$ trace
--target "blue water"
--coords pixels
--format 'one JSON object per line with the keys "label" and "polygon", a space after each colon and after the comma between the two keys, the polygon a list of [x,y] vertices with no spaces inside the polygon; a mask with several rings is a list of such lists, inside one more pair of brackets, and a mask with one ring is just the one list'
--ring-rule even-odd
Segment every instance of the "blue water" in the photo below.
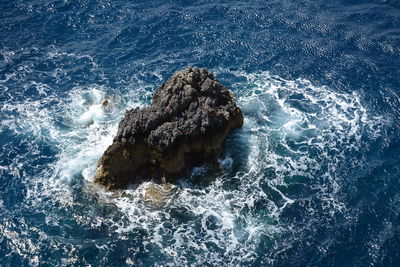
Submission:
{"label": "blue water", "polygon": [[[400,4],[397,0],[361,1],[318,0],[314,1],[111,1],[69,0],[40,1],[36,0],[10,1],[2,0],[0,7],[0,266],[201,266],[400,266]],[[221,163],[222,170],[216,173],[201,165],[190,176],[181,178],[161,203],[148,202],[145,197],[148,188],[157,187],[151,181],[138,187],[114,193],[106,192],[91,183],[96,162],[109,144],[126,109],[149,104],[153,91],[173,73],[188,66],[208,67],[218,79],[232,90],[245,116],[244,126],[229,137]],[[108,109],[102,109],[101,100],[108,98],[110,103]]]}

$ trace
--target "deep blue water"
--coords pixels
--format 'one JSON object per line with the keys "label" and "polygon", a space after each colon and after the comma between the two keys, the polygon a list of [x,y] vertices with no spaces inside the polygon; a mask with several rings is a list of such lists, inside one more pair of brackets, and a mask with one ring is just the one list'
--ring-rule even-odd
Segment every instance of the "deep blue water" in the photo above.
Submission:
{"label": "deep blue water", "polygon": [[[1,0],[0,8],[0,266],[165,266],[205,265],[210,266],[400,266],[400,5],[398,1],[335,1],[331,0],[301,1],[73,1]],[[139,187],[112,194],[92,185],[91,181],[97,160],[111,141],[125,109],[148,104],[155,89],[173,73],[188,66],[208,67],[218,79],[232,90],[245,116],[245,125],[228,138],[221,164],[224,170],[214,174],[206,168],[199,168],[189,177],[182,177],[161,205],[150,202],[144,197],[149,187],[157,187],[150,182]],[[100,102],[107,97],[111,106],[103,111]]]}

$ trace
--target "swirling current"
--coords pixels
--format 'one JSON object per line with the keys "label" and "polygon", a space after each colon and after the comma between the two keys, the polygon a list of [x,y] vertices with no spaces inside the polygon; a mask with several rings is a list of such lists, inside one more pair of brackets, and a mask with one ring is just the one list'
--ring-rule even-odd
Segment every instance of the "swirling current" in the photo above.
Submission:
{"label": "swirling current", "polygon": [[[0,260],[2,266],[400,266],[400,227],[400,4],[396,1],[321,1],[187,1],[29,0],[0,2]],[[151,181],[116,192],[108,192],[92,184],[96,163],[116,133],[119,121],[127,109],[149,105],[154,90],[174,72],[188,66],[208,67],[233,92],[245,118],[243,127],[233,132],[226,141],[224,155],[219,161],[222,170],[215,171],[201,165],[169,188],[157,203],[147,200],[149,190],[165,190]],[[107,98],[110,104],[105,110],[100,103]]]}

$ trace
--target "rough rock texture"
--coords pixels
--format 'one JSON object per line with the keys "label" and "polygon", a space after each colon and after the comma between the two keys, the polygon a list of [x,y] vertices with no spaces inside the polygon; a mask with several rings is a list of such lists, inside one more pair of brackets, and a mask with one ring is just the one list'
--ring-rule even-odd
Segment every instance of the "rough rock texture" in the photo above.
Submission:
{"label": "rough rock texture", "polygon": [[225,139],[232,130],[243,125],[243,116],[240,109],[236,106],[228,89],[220,84],[207,69],[189,68],[186,70],[177,72],[155,92],[151,105],[141,109],[137,108],[127,111],[119,126],[117,135],[114,139],[113,144],[109,146],[99,161],[94,181],[105,186],[110,189],[124,188],[129,184],[136,184],[151,178],[161,180],[163,176],[167,182],[173,182],[176,178],[186,174],[193,166],[206,163],[213,163],[222,151],[222,146]]}

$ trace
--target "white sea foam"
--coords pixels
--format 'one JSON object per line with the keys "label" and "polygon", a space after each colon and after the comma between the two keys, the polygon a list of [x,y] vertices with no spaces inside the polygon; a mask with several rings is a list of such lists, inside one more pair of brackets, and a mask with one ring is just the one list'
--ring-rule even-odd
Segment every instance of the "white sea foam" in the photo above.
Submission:
{"label": "white sea foam", "polygon": [[[256,258],[255,250],[264,242],[273,242],[275,237],[293,229],[281,220],[282,212],[298,201],[303,201],[306,197],[299,198],[289,189],[292,184],[305,183],[322,202],[328,213],[340,212],[345,208],[337,194],[341,191],[340,169],[343,162],[358,160],[347,158],[348,153],[365,149],[364,136],[372,138],[379,136],[379,128],[384,121],[382,117],[370,114],[357,93],[337,93],[326,87],[315,86],[309,81],[301,79],[291,81],[263,72],[258,73],[230,72],[239,82],[233,84],[238,103],[245,115],[244,127],[233,134],[233,145],[226,148],[226,157],[220,160],[223,173],[207,185],[196,185],[189,179],[180,181],[171,192],[166,193],[161,205],[151,205],[146,199],[146,189],[158,187],[150,181],[140,186],[117,193],[106,192],[99,188],[87,189],[86,194],[95,196],[100,203],[114,206],[122,216],[115,220],[111,215],[75,214],[74,219],[81,224],[87,224],[96,229],[105,224],[122,238],[136,229],[146,230],[145,249],[155,245],[158,250],[177,265],[186,265],[193,257],[198,264],[202,263],[232,265],[251,262]],[[3,105],[1,111],[17,114],[2,120],[1,128],[6,127],[17,133],[27,133],[54,145],[58,149],[57,160],[47,169],[42,171],[35,184],[29,186],[27,194],[32,205],[41,205],[44,198],[65,207],[77,205],[71,185],[77,179],[84,179],[88,184],[92,179],[97,161],[116,133],[118,122],[127,108],[143,105],[136,87],[119,98],[109,97],[110,104],[105,109],[101,102],[108,97],[106,88],[94,85],[90,87],[78,87],[69,92],[68,98],[60,100],[50,94],[47,86],[37,87],[44,99]],[[59,221],[50,214],[46,220],[53,225],[58,225]],[[200,166],[192,175],[204,175],[207,171]],[[234,152],[239,151],[244,154],[239,157]],[[273,261],[273,255],[264,255]],[[57,105],[48,105],[52,100]],[[20,163],[15,162],[16,171]],[[126,259],[128,264],[134,259]],[[32,258],[32,264],[38,261]],[[240,166],[236,170],[235,163]]]}

